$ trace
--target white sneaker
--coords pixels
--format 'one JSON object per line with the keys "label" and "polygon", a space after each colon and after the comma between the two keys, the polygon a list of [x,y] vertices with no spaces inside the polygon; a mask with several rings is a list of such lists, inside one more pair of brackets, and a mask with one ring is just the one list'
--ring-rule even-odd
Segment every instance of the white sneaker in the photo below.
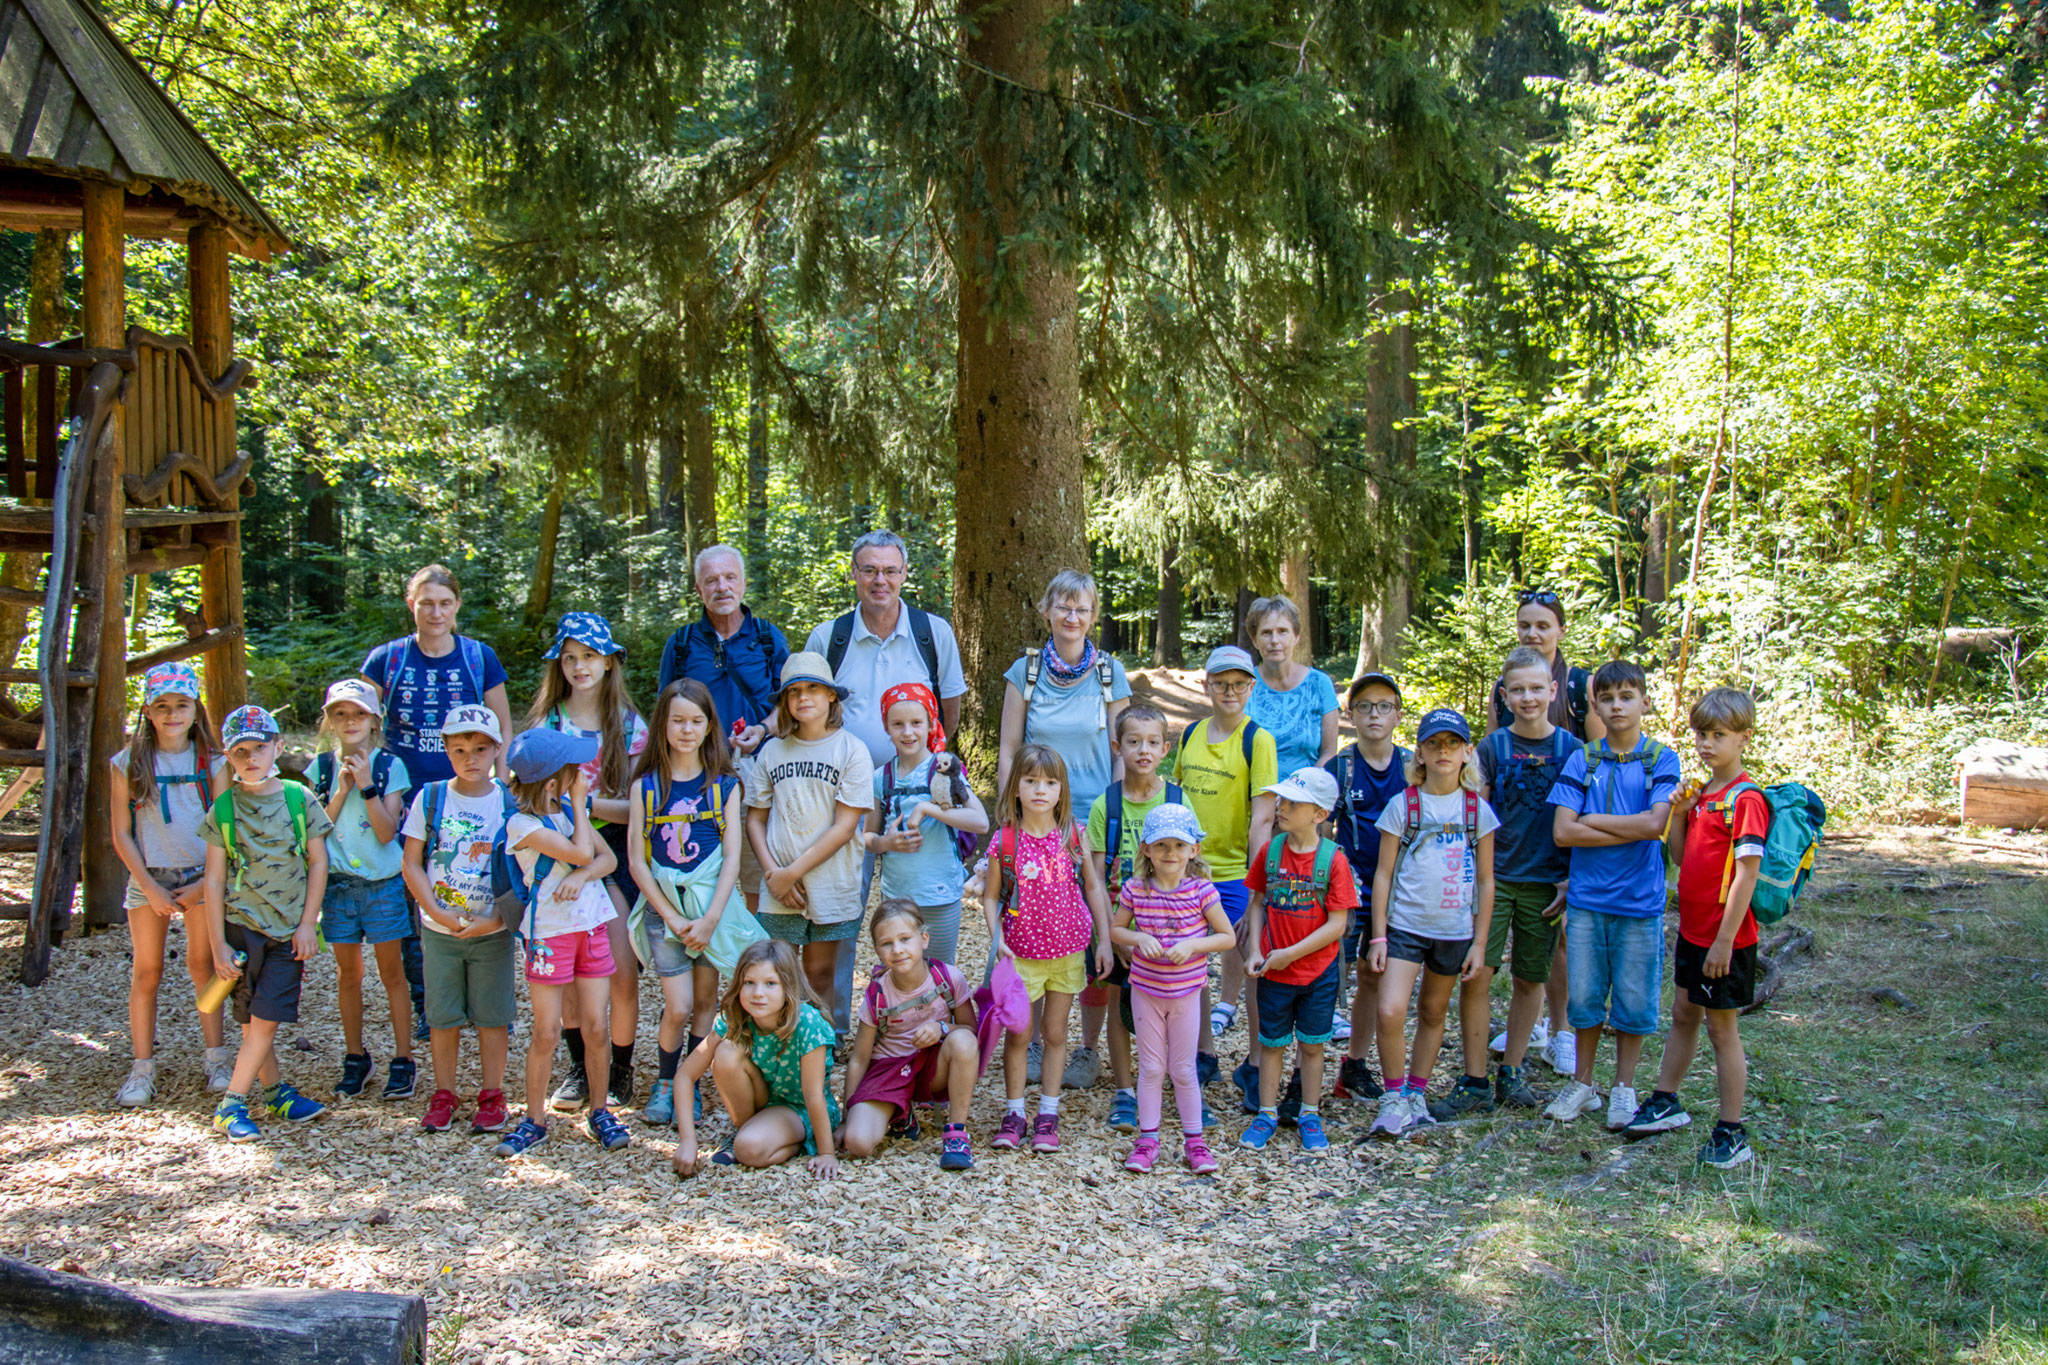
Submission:
{"label": "white sneaker", "polygon": [[1545,1118],[1563,1122],[1570,1122],[1583,1115],[1595,1112],[1600,1108],[1601,1100],[1599,1093],[1593,1086],[1572,1080],[1565,1087],[1544,1111]]}
{"label": "white sneaker", "polygon": [[207,1088],[209,1092],[220,1093],[228,1091],[232,1083],[235,1059],[235,1050],[224,1045],[217,1048],[205,1048],[204,1061],[207,1074]]}
{"label": "white sneaker", "polygon": [[141,1107],[150,1103],[154,1095],[155,1063],[153,1059],[135,1059],[126,1080],[117,1093],[116,1104],[126,1107]]}
{"label": "white sneaker", "polygon": [[[1543,1054],[1549,1040],[1549,1030],[1545,1024],[1538,1022],[1533,1028],[1527,1047],[1539,1055]],[[1504,1057],[1509,1033],[1504,1029],[1492,1037],[1489,1043],[1489,1052],[1496,1057]]]}
{"label": "white sneaker", "polygon": [[1616,1084],[1610,1091],[1607,1119],[1607,1126],[1610,1131],[1620,1131],[1634,1118],[1639,1106],[1636,1092],[1631,1086]]}
{"label": "white sneaker", "polygon": [[1338,1043],[1347,1043],[1352,1035],[1352,1029],[1348,1016],[1341,1012],[1333,1017],[1332,1041]]}
{"label": "white sneaker", "polygon": [[1389,1092],[1380,1100],[1378,1113],[1368,1133],[1370,1137],[1391,1139],[1399,1136],[1409,1124],[1412,1112],[1409,1097],[1402,1093]]}
{"label": "white sneaker", "polygon": [[1544,1050],[1546,1060],[1553,1071],[1562,1076],[1570,1077],[1575,1075],[1577,1068],[1576,1034],[1572,1030],[1566,1029],[1552,1033]]}

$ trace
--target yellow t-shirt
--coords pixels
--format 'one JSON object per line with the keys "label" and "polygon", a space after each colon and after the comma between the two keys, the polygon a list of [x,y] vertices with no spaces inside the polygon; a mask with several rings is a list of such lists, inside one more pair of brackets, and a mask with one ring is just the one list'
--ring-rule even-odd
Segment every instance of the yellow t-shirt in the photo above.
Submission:
{"label": "yellow t-shirt", "polygon": [[1185,746],[1178,745],[1163,770],[1184,790],[1187,805],[1194,811],[1205,832],[1201,853],[1216,880],[1241,880],[1247,869],[1251,801],[1258,792],[1278,782],[1276,747],[1272,734],[1261,727],[1253,737],[1251,763],[1247,769],[1240,732],[1250,719],[1244,717],[1223,741],[1210,742],[1210,721],[1205,716],[1196,726]]}

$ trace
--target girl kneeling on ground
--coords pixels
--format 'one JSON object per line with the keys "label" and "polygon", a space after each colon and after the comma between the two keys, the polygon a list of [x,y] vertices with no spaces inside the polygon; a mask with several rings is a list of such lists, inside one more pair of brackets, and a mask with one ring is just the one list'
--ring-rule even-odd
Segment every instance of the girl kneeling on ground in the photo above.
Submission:
{"label": "girl kneeling on ground", "polygon": [[891,1132],[917,1137],[914,1104],[946,1101],[949,1117],[942,1135],[941,1170],[969,1170],[973,1163],[966,1123],[972,1092],[980,1071],[971,986],[951,963],[927,959],[930,937],[919,906],[906,899],[883,900],[869,931],[879,960],[856,1014],[858,1031],[847,1067],[846,1121],[841,1135],[848,1157],[870,1156]]}

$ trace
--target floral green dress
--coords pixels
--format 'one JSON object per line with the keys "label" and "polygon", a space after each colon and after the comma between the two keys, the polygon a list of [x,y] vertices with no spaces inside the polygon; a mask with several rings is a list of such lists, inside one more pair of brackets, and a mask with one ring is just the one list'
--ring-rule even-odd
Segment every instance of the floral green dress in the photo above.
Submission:
{"label": "floral green dress", "polygon": [[[805,1155],[815,1155],[817,1148],[801,1080],[802,1059],[811,1051],[821,1047],[831,1049],[837,1040],[831,1024],[817,1008],[807,1003],[800,1006],[797,1023],[788,1041],[781,1040],[770,1034],[757,1034],[752,1042],[751,1059],[762,1074],[769,1090],[768,1106],[781,1106],[791,1109],[803,1123]],[[841,1119],[839,1100],[828,1081],[824,1091],[829,1119],[836,1128]],[[714,1022],[714,1032],[722,1038],[728,1033],[723,1013]]]}

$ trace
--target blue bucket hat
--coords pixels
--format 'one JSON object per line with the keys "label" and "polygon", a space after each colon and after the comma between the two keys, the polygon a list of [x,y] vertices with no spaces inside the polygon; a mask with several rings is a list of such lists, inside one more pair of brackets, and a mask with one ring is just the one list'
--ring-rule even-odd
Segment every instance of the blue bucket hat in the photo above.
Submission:
{"label": "blue bucket hat", "polygon": [[1454,708],[1436,708],[1424,715],[1418,726],[1416,742],[1418,746],[1438,734],[1450,733],[1467,743],[1471,742],[1470,729],[1465,717]]}
{"label": "blue bucket hat", "polygon": [[1156,807],[1148,813],[1143,825],[1140,838],[1141,843],[1152,843],[1169,838],[1179,839],[1192,844],[1199,843],[1205,836],[1198,817],[1187,805],[1169,802]]}
{"label": "blue bucket hat", "polygon": [[586,612],[573,612],[563,615],[559,620],[553,645],[544,655],[547,660],[558,658],[566,642],[573,640],[583,644],[602,655],[609,656],[625,652],[614,640],[608,622],[602,615]]}
{"label": "blue bucket hat", "polygon": [[532,783],[544,781],[567,767],[585,764],[598,756],[601,741],[595,736],[575,735],[545,727],[537,727],[516,735],[508,748],[506,758],[513,775],[521,782]]}

